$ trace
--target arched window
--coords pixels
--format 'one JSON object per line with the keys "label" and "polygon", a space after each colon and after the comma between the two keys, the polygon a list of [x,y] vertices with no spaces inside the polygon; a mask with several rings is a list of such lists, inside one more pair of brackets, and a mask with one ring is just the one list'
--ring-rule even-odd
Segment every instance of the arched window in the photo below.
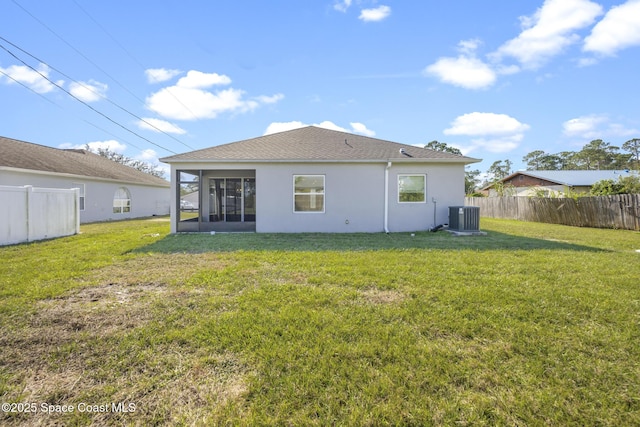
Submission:
{"label": "arched window", "polygon": [[130,212],[131,208],[131,198],[129,190],[125,187],[121,187],[116,190],[113,201],[113,213],[126,213]]}

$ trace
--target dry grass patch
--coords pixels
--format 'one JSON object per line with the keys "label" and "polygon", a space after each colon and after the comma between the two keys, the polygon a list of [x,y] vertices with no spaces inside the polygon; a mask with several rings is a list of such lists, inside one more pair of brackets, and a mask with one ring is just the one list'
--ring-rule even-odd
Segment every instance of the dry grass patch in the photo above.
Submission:
{"label": "dry grass patch", "polygon": [[95,271],[92,276],[84,279],[90,283],[136,285],[147,284],[151,285],[156,284],[168,285],[181,284],[194,274],[206,270],[220,270],[227,267],[230,263],[227,259],[223,259],[216,254],[209,253],[196,256],[192,254],[153,254],[141,256],[127,260],[122,263],[116,263]]}
{"label": "dry grass patch", "polygon": [[166,288],[158,285],[125,286],[121,284],[106,284],[75,290],[64,296],[38,302],[36,311],[27,319],[27,327],[8,331],[0,337],[0,345],[4,349],[0,353],[0,360],[3,366],[18,369],[23,366],[28,366],[37,370],[46,366],[50,355],[55,351],[68,345],[82,341],[89,337],[105,337],[146,324],[151,318],[152,314],[148,309],[150,296],[166,292]]}
{"label": "dry grass patch", "polygon": [[167,294],[168,290],[166,286],[155,283],[131,284],[110,283],[102,285],[80,289],[66,296],[42,301],[36,315],[32,317],[30,330],[39,331],[43,334],[54,332],[56,336],[65,337],[71,334],[83,331],[103,336],[141,326],[150,320],[151,314],[147,307],[152,299]]}
{"label": "dry grass patch", "polygon": [[156,348],[145,363],[133,366],[121,375],[110,378],[108,386],[97,387],[81,398],[90,401],[105,401],[104,394],[109,389],[117,390],[110,399],[115,402],[135,403],[136,410],[134,414],[127,413],[123,414],[106,413],[92,414],[91,423],[97,425],[106,425],[121,422],[127,423],[136,422],[141,425],[159,424],[164,425],[211,425],[216,414],[232,403],[241,403],[248,392],[249,369],[236,355],[228,352],[210,354],[202,350],[195,350],[190,347],[167,345]]}
{"label": "dry grass patch", "polygon": [[[145,349],[137,348],[131,349],[138,354],[144,354],[144,358],[139,358],[126,349],[119,347],[112,339],[103,342],[78,340],[74,355],[70,354],[54,363],[25,371],[22,379],[24,387],[20,396],[5,396],[7,400],[19,402],[44,402],[51,405],[72,405],[78,408],[81,403],[92,405],[106,405],[109,410],[102,412],[63,414],[1,414],[0,425],[111,425],[131,423],[135,425],[175,425],[185,422],[192,425],[199,419],[201,425],[208,425],[217,412],[233,403],[242,408],[242,400],[248,392],[248,381],[251,374],[245,364],[233,353],[210,354],[188,347],[173,344],[159,345]],[[134,409],[127,413],[119,413],[112,410],[111,403]]]}
{"label": "dry grass patch", "polygon": [[213,255],[191,256],[176,254],[142,256],[96,270],[90,276],[78,280],[81,286],[61,296],[40,301],[30,315],[24,319],[24,327],[16,327],[0,336],[0,371],[11,386],[2,393],[2,402],[36,402],[54,405],[102,404],[123,402],[135,404],[135,414],[110,412],[59,414],[0,414],[0,424],[14,425],[107,424],[133,422],[141,425],[199,420],[203,423],[216,412],[211,407],[222,408],[246,394],[248,369],[234,354],[207,349],[198,350],[187,343],[155,342],[157,331],[165,328],[164,317],[174,315],[201,298],[203,293],[216,294],[216,289],[178,286],[197,271],[223,269],[225,264]]}
{"label": "dry grass patch", "polygon": [[403,302],[407,296],[405,294],[397,290],[384,290],[376,288],[370,288],[365,290],[360,291],[361,298],[366,302],[372,304],[395,304]]}

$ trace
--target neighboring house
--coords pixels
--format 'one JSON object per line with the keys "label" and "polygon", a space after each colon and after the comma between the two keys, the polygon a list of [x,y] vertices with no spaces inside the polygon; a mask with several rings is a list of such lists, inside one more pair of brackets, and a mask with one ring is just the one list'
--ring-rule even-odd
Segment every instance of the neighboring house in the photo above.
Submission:
{"label": "neighboring house", "polygon": [[[532,171],[522,171],[516,172],[504,178],[498,182],[502,184],[506,190],[502,192],[503,195],[522,196],[561,196],[568,191],[575,193],[588,193],[593,185],[597,182],[603,180],[608,179],[616,181],[621,177],[628,176],[634,172],[627,171],[611,170],[559,170],[545,171],[536,170]],[[490,197],[499,195],[493,183],[481,189],[486,192]]]}
{"label": "neighboring house", "polygon": [[[425,230],[448,221],[448,207],[464,205],[464,165],[480,161],[467,157],[316,127],[311,126],[226,144],[160,159],[171,165],[171,232],[198,231],[316,232],[392,232]],[[189,200],[196,193],[198,200],[189,202],[197,209],[181,209],[181,200]]]}
{"label": "neighboring house", "polygon": [[78,149],[65,150],[53,148],[8,138],[0,137],[0,185],[19,186],[29,185],[48,188],[79,188],[80,198],[80,223],[162,215],[169,214],[170,185],[168,181],[137,170],[84,150]]}

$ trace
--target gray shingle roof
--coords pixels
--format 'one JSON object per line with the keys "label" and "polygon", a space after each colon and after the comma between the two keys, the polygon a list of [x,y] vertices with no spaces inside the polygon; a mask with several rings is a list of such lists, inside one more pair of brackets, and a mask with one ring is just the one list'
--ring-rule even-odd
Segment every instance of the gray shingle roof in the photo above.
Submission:
{"label": "gray shingle roof", "polygon": [[616,170],[576,170],[544,171],[537,170],[533,171],[519,171],[502,180],[505,181],[512,177],[520,174],[555,182],[561,185],[572,186],[590,186],[601,180],[610,179],[614,181],[621,177],[629,176],[631,172]]}
{"label": "gray shingle roof", "polygon": [[169,187],[169,183],[165,180],[118,163],[84,150],[66,150],[49,147],[4,137],[0,137],[0,167],[5,167],[75,175],[106,179],[130,183]]}
{"label": "gray shingle roof", "polygon": [[[221,145],[164,158],[160,160],[167,163],[180,162],[203,161],[346,161],[401,161],[474,163],[480,160],[472,158],[369,137],[311,126]],[[401,153],[401,149],[409,155]]]}

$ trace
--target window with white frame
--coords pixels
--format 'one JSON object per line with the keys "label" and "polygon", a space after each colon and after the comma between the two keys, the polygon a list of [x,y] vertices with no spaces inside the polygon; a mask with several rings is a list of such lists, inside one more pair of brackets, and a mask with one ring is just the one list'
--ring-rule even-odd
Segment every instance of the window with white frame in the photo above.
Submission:
{"label": "window with white frame", "polygon": [[121,187],[116,190],[113,201],[113,213],[126,213],[130,212],[131,208],[131,198],[129,190],[125,187]]}
{"label": "window with white frame", "polygon": [[398,177],[398,203],[426,203],[426,174],[400,174]]}
{"label": "window with white frame", "polygon": [[79,199],[80,211],[84,211],[85,209],[85,184],[83,183],[72,183],[72,187],[74,188],[78,188],[79,190]]}
{"label": "window with white frame", "polygon": [[293,175],[294,212],[311,212],[320,213],[324,212],[325,206],[325,175]]}

